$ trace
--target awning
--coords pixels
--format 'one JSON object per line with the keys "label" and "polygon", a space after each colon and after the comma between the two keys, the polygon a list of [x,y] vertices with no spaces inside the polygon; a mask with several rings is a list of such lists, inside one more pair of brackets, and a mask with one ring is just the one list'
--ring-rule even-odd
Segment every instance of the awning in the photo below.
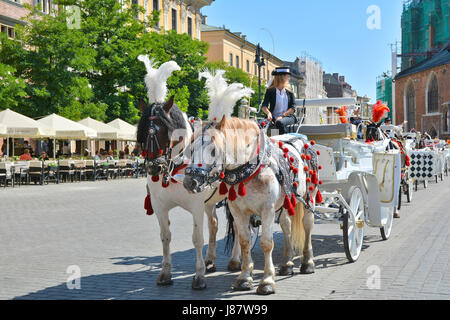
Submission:
{"label": "awning", "polygon": [[119,118],[116,119],[108,123],[108,125],[117,129],[119,136],[119,140],[130,141],[136,141],[136,131],[137,131],[136,127],[126,122]]}
{"label": "awning", "polygon": [[54,130],[55,130],[55,139],[66,139],[81,140],[94,139],[97,137],[97,133],[95,130],[81,124],[60,116],[55,114],[52,114],[37,121],[47,126]]}
{"label": "awning", "polygon": [[95,139],[104,140],[118,140],[119,138],[119,134],[117,129],[110,126],[94,119],[93,119],[89,117],[79,121],[77,122],[92,129],[96,131],[97,133],[97,138]]}
{"label": "awning", "polygon": [[6,133],[0,135],[13,138],[38,138],[55,137],[55,131],[45,125],[38,122],[30,118],[8,109],[0,112],[0,125],[6,126]]}

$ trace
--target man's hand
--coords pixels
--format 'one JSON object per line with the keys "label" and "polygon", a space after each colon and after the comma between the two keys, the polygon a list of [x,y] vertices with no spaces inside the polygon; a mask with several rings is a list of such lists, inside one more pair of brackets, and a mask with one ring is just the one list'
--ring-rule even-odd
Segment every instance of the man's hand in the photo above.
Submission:
{"label": "man's hand", "polygon": [[267,118],[269,122],[272,121],[273,117],[271,112],[270,111],[267,115]]}

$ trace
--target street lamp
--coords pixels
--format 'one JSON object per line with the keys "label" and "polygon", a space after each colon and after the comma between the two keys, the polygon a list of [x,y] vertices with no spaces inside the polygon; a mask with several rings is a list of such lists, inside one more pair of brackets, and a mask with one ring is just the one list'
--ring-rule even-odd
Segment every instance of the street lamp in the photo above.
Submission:
{"label": "street lamp", "polygon": [[259,43],[258,44],[256,48],[255,59],[254,63],[258,66],[258,88],[259,92],[258,99],[258,105],[262,104],[261,103],[261,67],[265,66],[265,61],[263,51]]}

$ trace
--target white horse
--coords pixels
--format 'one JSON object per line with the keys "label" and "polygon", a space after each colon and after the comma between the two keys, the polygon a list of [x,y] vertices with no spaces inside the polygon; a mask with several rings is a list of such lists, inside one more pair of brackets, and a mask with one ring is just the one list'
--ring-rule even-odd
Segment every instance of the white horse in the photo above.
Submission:
{"label": "white horse", "polygon": [[[148,175],[147,182],[147,196],[145,202],[145,208],[149,215],[156,213],[160,227],[160,234],[163,247],[163,255],[162,268],[157,281],[158,285],[168,285],[172,284],[170,245],[171,238],[170,225],[168,214],[170,210],[176,207],[182,207],[193,215],[193,233],[192,240],[196,250],[196,271],[192,285],[193,289],[206,289],[205,272],[215,272],[216,244],[216,237],[218,226],[216,211],[216,203],[222,200],[227,196],[210,189],[194,195],[187,192],[183,186],[177,182],[176,177],[184,175],[184,171],[189,159],[184,156],[184,152],[191,142],[194,133],[186,114],[175,105],[173,95],[168,101],[164,101],[168,91],[166,83],[172,72],[180,70],[179,66],[173,61],[166,62],[156,69],[156,63],[147,56],[141,56],[137,58],[145,64],[147,72],[145,79],[150,107],[142,100],[138,101],[142,114],[138,127],[137,139],[144,151]],[[212,103],[221,100],[225,102],[217,106],[230,110],[241,97],[246,95],[249,91],[241,85],[228,85],[220,72],[214,79],[209,72],[199,74],[208,78],[207,83],[208,91]],[[240,259],[240,248],[236,240],[233,247],[232,256],[228,265],[229,270],[234,271],[239,269]],[[204,243],[203,230],[204,211],[208,216],[209,238],[208,248],[205,262],[202,252]],[[226,99],[220,99],[226,95]]]}
{"label": "white horse", "polygon": [[[304,210],[304,203],[313,210],[316,197],[320,197],[317,186],[318,178],[317,155],[307,143],[290,135],[278,136],[278,142],[270,140],[254,121],[223,117],[220,122],[204,131],[202,135],[196,138],[193,145],[199,155],[194,157],[188,167],[184,181],[184,186],[193,193],[203,190],[208,181],[218,176],[222,179],[219,194],[228,194],[228,201],[236,226],[242,253],[242,266],[241,273],[233,287],[237,290],[251,290],[253,281],[252,272],[254,267],[251,257],[249,215],[259,215],[262,221],[262,232],[260,244],[265,256],[265,264],[264,275],[257,289],[257,294],[267,295],[275,292],[275,269],[272,261],[273,239],[272,229],[276,211],[283,208],[280,220],[285,240],[284,256],[280,270],[281,274],[292,273],[294,248],[302,248],[303,256],[300,273],[314,273],[314,266],[311,239],[311,234],[314,221],[313,214],[310,210]],[[238,187],[237,194],[234,186]]]}
{"label": "white horse", "polygon": [[[171,234],[170,230],[169,211],[176,207],[180,207],[192,213],[194,223],[192,240],[196,251],[196,271],[192,285],[192,289],[202,289],[206,288],[205,272],[215,272],[216,246],[216,236],[218,229],[218,222],[216,212],[216,203],[222,200],[226,197],[210,189],[198,194],[190,194],[173,177],[179,174],[183,175],[188,159],[184,157],[182,152],[190,143],[193,135],[193,131],[187,117],[178,107],[173,104],[173,96],[165,104],[155,103],[148,107],[141,99],[139,104],[143,115],[138,126],[138,142],[143,145],[144,154],[147,158],[147,168],[148,172],[147,183],[147,196],[145,206],[149,215],[156,213],[160,227],[160,235],[163,246],[163,255],[162,268],[157,281],[157,285],[169,285],[173,283],[171,271],[172,263],[170,249]],[[208,217],[209,237],[208,250],[204,261],[202,251],[204,243],[203,225],[204,211]],[[228,269],[233,271],[239,268],[240,258],[240,246],[234,246]],[[178,137],[176,141],[169,137]]]}

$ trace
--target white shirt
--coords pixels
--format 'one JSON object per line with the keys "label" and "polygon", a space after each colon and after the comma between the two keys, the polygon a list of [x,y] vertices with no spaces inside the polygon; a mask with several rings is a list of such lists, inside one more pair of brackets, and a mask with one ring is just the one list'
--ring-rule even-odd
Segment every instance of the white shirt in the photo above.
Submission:
{"label": "white shirt", "polygon": [[288,108],[288,98],[285,87],[280,91],[277,87],[276,89],[276,104],[272,115],[274,120],[278,117],[284,114]]}

